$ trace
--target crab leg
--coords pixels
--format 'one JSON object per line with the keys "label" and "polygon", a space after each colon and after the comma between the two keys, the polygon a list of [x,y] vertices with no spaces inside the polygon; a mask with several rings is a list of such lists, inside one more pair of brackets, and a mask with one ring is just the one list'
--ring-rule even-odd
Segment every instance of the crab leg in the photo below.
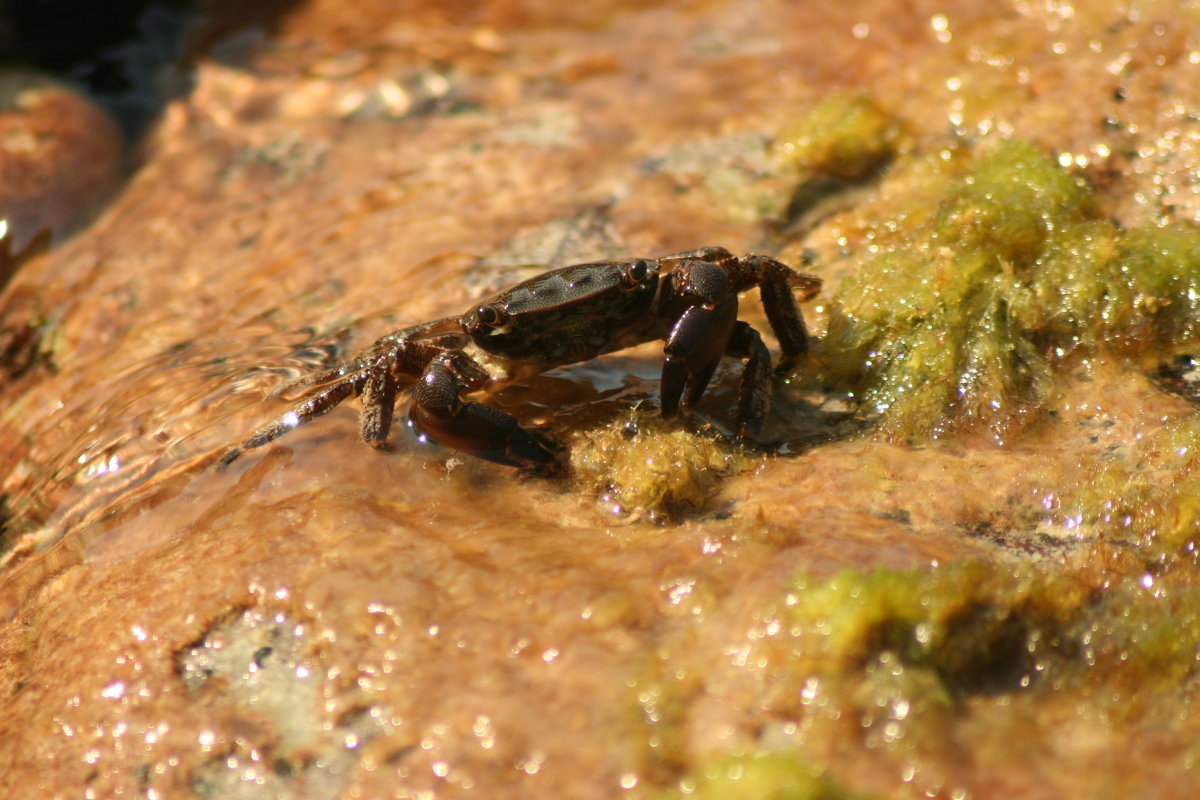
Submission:
{"label": "crab leg", "polygon": [[393,418],[397,392],[408,385],[430,361],[458,344],[463,337],[456,318],[445,318],[393,333],[381,338],[362,354],[344,363],[316,374],[305,382],[305,392],[316,392],[291,405],[282,415],[253,432],[242,444],[227,451],[218,462],[218,468],[225,468],[245,451],[264,445],[293,429],[329,412],[348,397],[361,396],[360,426],[363,440],[378,449],[385,445]]}
{"label": "crab leg", "polygon": [[239,447],[233,447],[223,455],[218,464],[218,468],[224,468],[241,455],[243,451],[259,447],[275,439],[301,424],[327,413],[359,389],[354,381],[342,381],[331,385],[318,393],[293,405],[276,419],[253,432]]}
{"label": "crab leg", "polygon": [[798,273],[787,265],[768,257],[759,255],[747,255],[738,259],[739,265],[748,272],[751,280],[758,285],[765,313],[779,343],[782,354],[781,364],[788,365],[795,363],[808,351],[808,339],[806,327],[793,292],[793,287],[802,291],[802,300],[808,300],[820,290],[821,281],[814,276]]}
{"label": "crab leg", "polygon": [[750,438],[759,432],[770,407],[771,360],[769,352],[760,335],[754,328],[744,321],[737,321],[726,354],[733,357],[746,359],[741,383],[737,415],[738,435],[743,438]]}
{"label": "crab leg", "polygon": [[360,428],[363,441],[375,447],[384,447],[392,423],[397,386],[393,370],[395,358],[389,355],[382,358],[369,370],[361,392]]}

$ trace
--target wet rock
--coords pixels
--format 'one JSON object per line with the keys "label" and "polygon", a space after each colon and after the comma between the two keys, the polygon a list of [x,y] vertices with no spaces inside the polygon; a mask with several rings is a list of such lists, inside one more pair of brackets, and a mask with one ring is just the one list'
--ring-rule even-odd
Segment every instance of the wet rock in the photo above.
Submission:
{"label": "wet rock", "polygon": [[[137,177],[89,230],[21,270],[3,297],[12,319],[41,327],[56,370],[30,369],[0,386],[0,460],[7,524],[0,588],[0,793],[187,796],[535,797],[810,792],[945,796],[1101,796],[1115,786],[1193,795],[1195,656],[1200,639],[1195,556],[1200,437],[1193,400],[1164,393],[1147,377],[1138,322],[1156,313],[1173,347],[1187,345],[1189,286],[1170,279],[1173,254],[1191,252],[1187,175],[1196,167],[1185,107],[1196,104],[1193,46],[1151,7],[951,4],[617,3],[598,14],[558,3],[394,3],[375,0],[353,6],[305,4],[237,60],[199,65],[194,92],[168,108]],[[708,244],[773,252],[824,277],[824,293],[803,309],[815,335],[812,363],[780,377],[773,412],[755,446],[735,451],[721,435],[671,444],[688,425],[637,432],[612,425],[657,393],[663,355],[658,343],[521,382],[490,401],[568,446],[608,429],[583,480],[530,479],[422,441],[398,422],[385,452],[361,444],[353,402],[216,472],[218,455],[284,407],[291,383],[392,330],[467,310],[478,297],[559,258],[664,254]],[[906,371],[882,404],[898,408],[912,385],[937,390],[914,411],[935,416],[1010,353],[971,317],[942,313],[964,267],[984,265],[961,296],[998,296],[987,317],[1015,327],[1052,371],[1011,438],[901,423],[888,442],[846,376],[884,352],[867,345],[859,362],[827,346],[834,321],[893,331]],[[1157,278],[1145,290],[1091,293],[1098,271],[1054,281],[1050,250],[991,241],[985,261],[964,259],[963,239],[1032,213],[1036,229],[1061,228],[1060,204],[1002,203],[969,166],[998,137],[1055,183],[1095,193],[1086,213],[1117,217],[1113,231],[1174,214],[1172,227],[1133,250]],[[857,167],[861,195],[788,225],[804,165],[772,165],[801,119],[836,87],[872,99]],[[647,442],[701,469],[665,521],[618,518],[603,507],[606,451],[636,466]],[[1088,298],[1126,298],[1128,350],[1102,347]],[[729,420],[740,369],[722,366],[690,425]],[[944,371],[941,325],[969,337],[967,370]],[[908,247],[903,281],[884,281],[871,256]],[[1086,287],[1030,317],[1031,292]],[[1029,189],[1028,168],[990,174]],[[766,329],[751,299],[745,317]]]}
{"label": "wet rock", "polygon": [[6,249],[9,266],[38,240],[59,239],[83,219],[116,184],[121,172],[123,139],[120,130],[108,114],[78,92],[64,84],[35,73],[10,69],[0,70],[0,219],[7,223],[0,242]]}

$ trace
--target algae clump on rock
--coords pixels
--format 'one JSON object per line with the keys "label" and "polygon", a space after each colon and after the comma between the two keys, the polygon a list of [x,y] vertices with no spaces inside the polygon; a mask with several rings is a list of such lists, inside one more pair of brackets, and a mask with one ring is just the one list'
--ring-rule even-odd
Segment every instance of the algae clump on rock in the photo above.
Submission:
{"label": "algae clump on rock", "polygon": [[723,479],[741,469],[747,460],[738,449],[723,443],[711,434],[695,433],[663,420],[657,412],[635,407],[626,415],[578,436],[571,448],[571,465],[573,476],[614,513],[627,517],[660,520],[702,511],[718,492]]}
{"label": "algae clump on rock", "polygon": [[[1189,570],[1171,570],[1152,581],[1136,575],[1118,577],[1121,555],[1100,553],[1073,566],[966,562],[932,570],[844,572],[828,578],[803,577],[749,615],[755,624],[709,646],[739,658],[716,662],[695,650],[700,630],[686,632],[655,661],[657,683],[640,683],[641,691],[666,699],[653,708],[650,758],[668,756],[687,766],[678,784],[691,797],[861,798],[864,785],[842,759],[850,740],[873,762],[869,771],[918,776],[917,789],[943,788],[952,797],[962,778],[946,767],[967,752],[1010,751],[1014,737],[1030,737],[1038,748],[1099,721],[1132,737],[1163,728],[1194,735],[1196,721],[1179,717],[1196,687],[1195,662],[1200,640],[1200,595]],[[724,753],[689,753],[681,728],[696,722],[684,706],[688,701],[728,708],[769,708],[774,722],[756,733],[756,741]]]}
{"label": "algae clump on rock", "polygon": [[1090,187],[1027,142],[984,142],[970,152],[952,149],[898,166],[890,180],[915,186],[915,202],[941,197],[934,209],[910,209],[901,195],[891,216],[875,222],[878,245],[832,302],[829,331],[815,349],[814,359],[829,381],[854,393],[885,439],[916,442],[957,432],[985,430],[1004,443],[1052,393],[1055,364],[1067,355],[1102,347],[1163,352],[1196,338],[1196,312],[1200,306],[1200,233],[1188,227],[1148,227],[1125,231],[1101,217]]}
{"label": "algae clump on rock", "polygon": [[879,167],[892,158],[900,145],[901,135],[896,119],[884,111],[869,96],[833,93],[817,103],[803,115],[784,127],[777,137],[775,149],[777,159],[783,168],[803,178],[812,173],[820,173],[842,180],[854,180]]}

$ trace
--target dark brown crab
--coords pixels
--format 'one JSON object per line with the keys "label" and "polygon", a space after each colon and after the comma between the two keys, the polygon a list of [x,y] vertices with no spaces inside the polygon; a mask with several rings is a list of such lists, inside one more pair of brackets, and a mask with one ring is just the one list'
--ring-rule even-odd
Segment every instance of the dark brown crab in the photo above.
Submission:
{"label": "dark brown crab", "polygon": [[652,340],[665,339],[660,406],[665,419],[687,411],[700,399],[723,355],[746,359],[737,414],[738,435],[752,436],[760,427],[769,407],[771,358],[756,329],[737,319],[739,293],[758,285],[769,322],[779,340],[785,364],[795,362],[807,349],[807,332],[792,290],[797,287],[805,300],[820,290],[820,280],[763,255],[736,256],[717,246],[660,258],[587,263],[549,271],[506,290],[463,314],[390,333],[349,361],[311,377],[307,396],[224,455],[220,466],[226,466],[247,449],[256,448],[325,413],[353,394],[361,397],[361,437],[378,448],[386,442],[398,392],[412,386],[411,418],[426,434],[442,444],[494,462],[525,468],[556,467],[555,447],[540,435],[524,430],[512,416],[488,405],[463,400],[463,395],[495,391],[531,375]]}

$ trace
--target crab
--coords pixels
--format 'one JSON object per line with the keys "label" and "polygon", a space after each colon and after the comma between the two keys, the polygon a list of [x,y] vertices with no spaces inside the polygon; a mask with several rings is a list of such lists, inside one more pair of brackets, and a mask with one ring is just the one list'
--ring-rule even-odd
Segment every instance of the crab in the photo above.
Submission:
{"label": "crab", "polygon": [[822,281],[765,255],[735,256],[722,247],[707,247],[660,258],[593,262],[551,270],[504,290],[462,314],[389,333],[348,361],[309,377],[303,397],[222,457],[220,466],[326,413],[351,396],[361,397],[361,436],[368,445],[385,447],[399,393],[411,388],[410,420],[428,436],[441,444],[493,462],[531,470],[557,470],[559,446],[540,434],[526,429],[510,414],[465,396],[494,392],[533,375],[653,340],[665,340],[660,393],[661,415],[668,420],[689,412],[704,393],[723,356],[745,359],[736,417],[737,435],[748,439],[758,433],[770,407],[771,356],[758,331],[738,317],[738,294],[757,285],[769,323],[782,350],[780,368],[796,363],[807,351],[808,337],[795,295],[806,301],[818,292]]}

